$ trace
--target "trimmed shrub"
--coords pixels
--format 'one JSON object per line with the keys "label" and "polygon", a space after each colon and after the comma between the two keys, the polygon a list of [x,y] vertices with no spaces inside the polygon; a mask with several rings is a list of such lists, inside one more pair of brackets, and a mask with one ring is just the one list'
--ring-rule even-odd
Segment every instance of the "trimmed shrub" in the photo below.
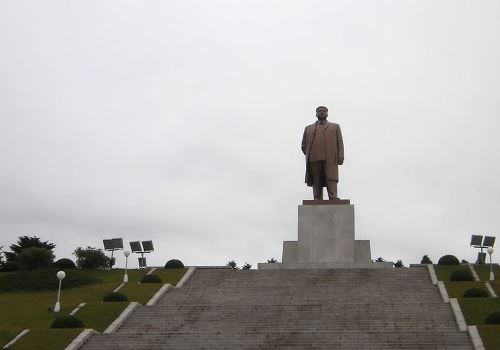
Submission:
{"label": "trimmed shrub", "polygon": [[103,302],[124,302],[128,301],[128,297],[125,294],[117,292],[111,292],[113,293],[109,293],[103,298]]}
{"label": "trimmed shrub", "polygon": [[456,270],[451,273],[450,277],[450,281],[473,281],[473,277],[472,273],[468,270],[464,270],[463,269],[459,270]]}
{"label": "trimmed shrub", "polygon": [[438,262],[438,265],[459,265],[460,263],[458,259],[455,256],[451,255],[446,255],[442,257],[441,257]]}
{"label": "trimmed shrub", "polygon": [[230,260],[225,266],[226,266],[234,270],[238,270],[239,268],[237,266],[236,262],[234,260]]}
{"label": "trimmed shrub", "polygon": [[466,290],[463,295],[464,298],[477,298],[488,297],[490,296],[488,292],[481,288],[472,288],[467,290]]}
{"label": "trimmed shrub", "polygon": [[402,260],[398,260],[396,261],[398,262],[394,263],[394,267],[397,268],[405,267],[404,266],[404,262],[403,264]]}
{"label": "trimmed shrub", "polygon": [[51,323],[51,328],[84,328],[84,324],[80,319],[75,316],[71,315],[65,315],[63,316],[59,316],[53,320],[52,325]]}
{"label": "trimmed shrub", "polygon": [[72,269],[76,268],[76,266],[74,262],[70,259],[66,258],[62,258],[54,262],[53,266],[57,268],[58,269]]}
{"label": "trimmed shrub", "polygon": [[2,265],[1,270],[3,272],[9,272],[16,271],[19,269],[18,264],[14,261],[7,261]]}
{"label": "trimmed shrub", "polygon": [[432,260],[427,256],[429,255],[424,255],[421,260],[421,264],[432,264]]}
{"label": "trimmed shrub", "polygon": [[241,269],[244,270],[250,270],[252,266],[251,264],[247,263],[245,263],[242,267]]}
{"label": "trimmed shrub", "polygon": [[163,282],[161,278],[157,275],[153,274],[149,274],[142,277],[141,282],[142,283],[161,283]]}
{"label": "trimmed shrub", "polygon": [[486,318],[484,322],[486,324],[500,324],[500,312],[494,312],[490,314],[486,317]]}
{"label": "trimmed shrub", "polygon": [[175,268],[184,268],[184,265],[180,260],[176,259],[172,259],[166,262],[165,266],[166,269]]}
{"label": "trimmed shrub", "polygon": [[[26,271],[21,271],[0,275],[0,292],[29,291],[52,290],[57,290],[59,281],[56,276],[58,269],[38,269],[40,270]],[[62,288],[65,289],[103,282],[101,280],[81,270],[73,270],[67,273],[65,278],[62,283]]]}

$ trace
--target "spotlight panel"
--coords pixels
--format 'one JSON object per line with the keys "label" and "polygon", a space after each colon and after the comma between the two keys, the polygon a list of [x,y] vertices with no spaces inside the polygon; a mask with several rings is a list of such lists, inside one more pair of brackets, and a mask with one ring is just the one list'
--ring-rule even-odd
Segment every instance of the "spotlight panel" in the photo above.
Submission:
{"label": "spotlight panel", "polygon": [[133,241],[135,242],[130,242],[130,245],[132,252],[142,252],[142,249],[140,241]]}
{"label": "spotlight panel", "polygon": [[471,241],[470,245],[473,246],[481,246],[482,244],[483,236],[481,235],[472,235]]}

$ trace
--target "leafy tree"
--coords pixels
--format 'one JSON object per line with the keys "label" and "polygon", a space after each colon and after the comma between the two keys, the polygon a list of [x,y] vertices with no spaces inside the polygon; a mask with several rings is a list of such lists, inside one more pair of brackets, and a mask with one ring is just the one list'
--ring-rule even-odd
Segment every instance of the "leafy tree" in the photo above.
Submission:
{"label": "leafy tree", "polygon": [[278,260],[277,260],[273,258],[272,258],[268,260],[267,259],[267,263],[278,263]]}
{"label": "leafy tree", "polygon": [[394,263],[394,267],[398,268],[399,267],[404,267],[404,265],[402,261],[403,260],[398,260],[396,261],[398,262]]}
{"label": "leafy tree", "polygon": [[379,257],[374,261],[377,262],[385,262],[385,259],[381,257]]}
{"label": "leafy tree", "polygon": [[422,257],[421,264],[432,264],[432,262],[430,258],[429,259],[428,255],[425,255]]}
{"label": "leafy tree", "polygon": [[21,269],[25,269],[30,270],[41,268],[46,268],[51,266],[53,262],[54,258],[52,251],[46,248],[38,247],[32,247],[22,250],[16,257],[16,261]]}
{"label": "leafy tree", "polygon": [[18,239],[17,244],[10,245],[11,252],[5,252],[6,257],[9,262],[15,260],[17,255],[21,253],[25,249],[33,247],[44,248],[48,250],[52,253],[53,250],[57,245],[48,241],[41,241],[40,237],[34,236],[19,236]]}
{"label": "leafy tree", "polygon": [[236,262],[234,260],[230,260],[226,265],[227,266],[234,270],[237,270],[238,268]]}
{"label": "leafy tree", "polygon": [[111,258],[106,256],[102,249],[97,248],[88,246],[87,248],[78,247],[73,253],[76,257],[76,264],[79,268],[88,269],[96,269],[94,268],[102,269],[109,268]]}
{"label": "leafy tree", "polygon": [[246,263],[242,266],[242,270],[247,270],[251,269],[252,265],[248,263]]}

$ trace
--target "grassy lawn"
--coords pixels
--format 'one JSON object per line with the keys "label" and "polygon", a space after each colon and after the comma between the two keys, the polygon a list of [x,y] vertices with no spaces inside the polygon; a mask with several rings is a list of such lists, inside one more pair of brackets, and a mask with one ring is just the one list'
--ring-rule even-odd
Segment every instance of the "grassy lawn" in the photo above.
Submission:
{"label": "grassy lawn", "polygon": [[495,279],[497,280],[489,282],[492,287],[497,295],[498,297],[500,294],[500,280]]}
{"label": "grassy lawn", "polygon": [[500,311],[500,298],[462,298],[458,300],[461,308],[465,318],[468,325],[484,325],[484,319],[491,313]]}
{"label": "grassy lawn", "polygon": [[452,282],[448,281],[443,283],[445,284],[449,297],[452,298],[462,298],[464,292],[469,289],[474,288],[478,288],[482,289],[490,295],[484,284],[484,282],[471,282],[467,281],[459,282]]}
{"label": "grassy lawn", "polygon": [[[109,271],[95,270],[84,271],[98,278],[103,282],[75,288],[62,289],[61,294],[61,311],[57,313],[50,312],[49,308],[55,306],[57,291],[15,292],[0,292],[0,304],[2,308],[0,315],[0,345],[4,345],[22,330],[28,328],[32,330],[21,339],[13,349],[62,349],[82,330],[53,330],[49,328],[55,317],[69,313],[79,304],[83,302],[88,303],[76,314],[84,323],[86,328],[92,328],[98,331],[102,331],[121,313],[128,303],[101,303],[102,298],[114,289],[123,281],[124,269],[114,269]],[[120,291],[128,296],[129,301],[136,301],[145,304],[163,284],[137,284],[140,280],[149,270],[132,269],[127,271],[129,282]],[[153,272],[162,278],[164,283],[176,284],[188,269],[161,269]],[[73,270],[66,270],[67,275],[71,274]],[[59,346],[59,342],[64,345]]]}
{"label": "grassy lawn", "polygon": [[91,328],[97,331],[101,332],[105,330],[120,314],[129,304],[129,302],[108,302],[104,303],[98,302],[93,302],[87,304],[80,310],[75,314],[78,318],[82,320],[86,328]]}
{"label": "grassy lawn", "polygon": [[161,278],[162,278],[164,284],[170,284],[174,287],[177,283],[187,271],[187,268],[177,269],[171,269],[159,268],[152,273],[156,275],[157,275]]}
{"label": "grassy lawn", "polygon": [[2,328],[0,331],[0,347],[2,347],[23,330],[22,328],[14,328],[16,327],[8,328]]}
{"label": "grassy lawn", "polygon": [[35,349],[40,350],[62,350],[84,329],[60,329],[56,330],[50,329],[34,329],[24,336],[9,349],[16,350],[31,350]]}
{"label": "grassy lawn", "polygon": [[144,305],[148,302],[151,298],[163,285],[162,283],[147,283],[141,284],[133,283],[129,283],[119,290],[119,292],[124,294],[128,297],[129,301],[136,301]]}
{"label": "grassy lawn", "polygon": [[436,272],[437,277],[439,281],[450,281],[450,276],[453,271],[458,270],[465,270],[470,271],[469,267],[465,265],[434,265],[434,268]]}
{"label": "grassy lawn", "polygon": [[482,339],[484,347],[489,350],[500,349],[500,326],[496,325],[481,325],[477,327]]}
{"label": "grassy lawn", "polygon": [[[482,264],[480,265],[476,264],[475,263],[474,268],[478,275],[481,281],[489,281],[490,269],[490,268],[489,264]],[[500,268],[498,264],[493,264],[493,271],[495,276],[495,280],[500,280]]]}

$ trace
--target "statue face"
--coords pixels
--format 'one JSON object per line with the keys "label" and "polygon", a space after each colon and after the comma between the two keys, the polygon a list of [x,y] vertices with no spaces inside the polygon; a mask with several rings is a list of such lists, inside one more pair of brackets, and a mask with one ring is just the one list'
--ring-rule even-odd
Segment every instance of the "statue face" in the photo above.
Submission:
{"label": "statue face", "polygon": [[325,108],[320,108],[316,111],[316,115],[319,120],[324,121],[328,116],[328,110]]}

